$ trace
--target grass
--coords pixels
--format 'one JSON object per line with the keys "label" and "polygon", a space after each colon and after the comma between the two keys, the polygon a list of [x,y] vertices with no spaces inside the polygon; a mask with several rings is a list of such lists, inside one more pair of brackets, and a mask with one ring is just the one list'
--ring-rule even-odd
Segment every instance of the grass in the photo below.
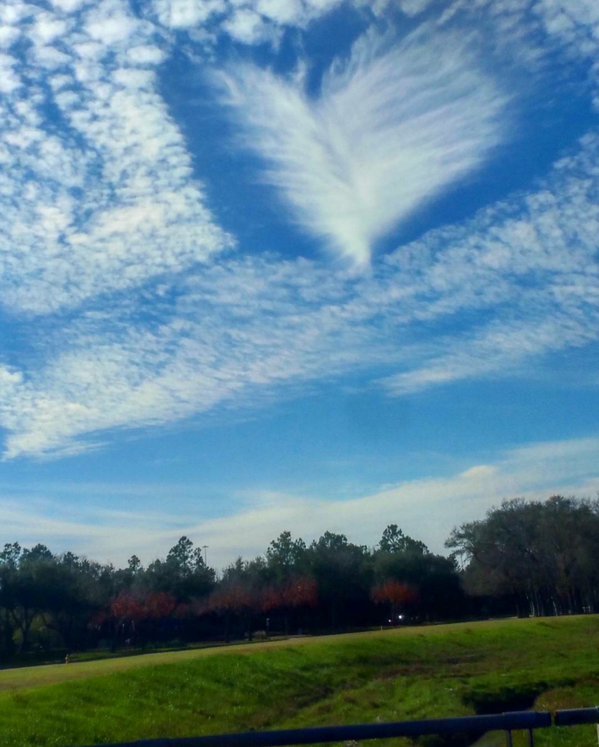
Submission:
{"label": "grass", "polygon": [[[541,710],[594,705],[599,699],[599,618],[587,617],[476,623],[235,646],[225,649],[206,649],[0,671],[0,743],[6,747],[70,747],[150,738],[195,736],[236,731],[444,717],[535,706]],[[597,743],[594,726],[538,732],[537,744],[586,747]],[[505,744],[503,735],[489,735],[478,742],[479,747]]]}

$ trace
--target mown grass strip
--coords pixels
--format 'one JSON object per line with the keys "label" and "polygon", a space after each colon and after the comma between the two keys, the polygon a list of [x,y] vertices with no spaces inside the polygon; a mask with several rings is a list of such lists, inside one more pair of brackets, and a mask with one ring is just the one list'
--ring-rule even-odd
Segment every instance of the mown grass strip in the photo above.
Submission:
{"label": "mown grass strip", "polygon": [[[61,747],[164,737],[191,736],[249,730],[450,717],[492,710],[507,710],[516,702],[527,706],[546,693],[568,693],[569,703],[555,703],[553,707],[571,707],[574,693],[583,693],[594,701],[574,705],[593,705],[599,698],[599,619],[590,617],[516,621],[436,627],[247,646],[228,649],[191,651],[1,672],[0,682],[0,742],[7,747],[52,746]],[[542,744],[573,744],[546,741]]]}

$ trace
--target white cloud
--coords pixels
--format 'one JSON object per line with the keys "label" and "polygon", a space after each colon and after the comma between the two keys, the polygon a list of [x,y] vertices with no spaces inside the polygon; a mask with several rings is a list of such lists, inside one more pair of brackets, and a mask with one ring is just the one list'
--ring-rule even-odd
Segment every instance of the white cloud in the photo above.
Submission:
{"label": "white cloud", "polygon": [[116,12],[110,13],[105,12],[105,5],[100,5],[100,9],[89,13],[84,31],[93,39],[107,46],[126,41],[131,36],[138,30],[138,24],[134,18],[125,10],[117,7]]}
{"label": "white cloud", "polygon": [[0,48],[8,48],[17,40],[19,36],[19,31],[15,27],[5,26],[0,28]]}
{"label": "white cloud", "polygon": [[[595,201],[596,175],[588,180],[575,175],[595,173],[597,136],[587,136],[578,157],[563,159],[556,164],[553,179],[537,192],[526,196],[520,209],[514,212],[515,204],[506,204],[482,213],[476,220],[466,225],[460,237],[444,230],[430,235],[422,241],[437,260],[423,270],[432,286],[442,291],[441,295],[422,312],[424,318],[451,312],[448,296],[455,304],[465,289],[471,303],[477,286],[482,294],[481,306],[499,304],[506,293],[514,295],[509,308],[497,308],[490,322],[469,327],[464,332],[436,338],[429,347],[415,353],[406,371],[397,373],[384,381],[392,394],[400,395],[426,389],[430,386],[495,374],[519,374],[523,366],[546,353],[584,346],[597,341],[599,325],[599,270],[595,258],[596,236],[599,232],[599,208]],[[407,267],[415,254],[397,257]],[[513,284],[517,277],[523,294],[518,298]]]}
{"label": "white cloud", "polygon": [[29,32],[36,45],[42,46],[50,43],[62,36],[67,32],[67,25],[64,20],[58,19],[49,13],[41,13],[36,16],[35,22]]}
{"label": "white cloud", "polygon": [[152,6],[159,22],[164,26],[175,29],[192,28],[207,21],[214,15],[224,12],[227,6],[226,0],[153,0]]}
{"label": "white cloud", "polygon": [[474,336],[465,335],[462,339],[454,337],[447,341],[448,351],[444,353],[438,348],[434,351],[432,363],[414,368],[408,372],[394,375],[383,381],[390,394],[398,396],[428,389],[433,386],[499,374],[503,377],[510,374],[518,374],[522,365],[530,365],[531,359],[555,351],[561,351],[566,344],[569,348],[580,347],[596,341],[598,336],[593,323],[599,323],[599,314],[596,310],[592,316],[582,316],[577,320],[574,315],[557,314],[555,318],[547,317],[540,321],[527,320],[523,323],[513,322],[493,325]]}
{"label": "white cloud", "polygon": [[255,4],[257,12],[263,16],[274,21],[278,24],[283,25],[295,25],[301,19],[304,14],[304,4],[299,0],[257,0]]}
{"label": "white cloud", "polygon": [[220,78],[227,91],[226,99],[244,132],[245,145],[255,150],[268,163],[266,178],[281,191],[301,228],[326,240],[333,251],[358,265],[368,263],[374,242],[425,202],[479,166],[492,150],[507,137],[506,95],[479,71],[462,38],[435,35],[426,27],[395,46],[369,34],[355,45],[348,63],[335,65],[324,78],[320,96],[314,101],[307,96],[301,82],[284,80],[255,67],[243,64]]}
{"label": "white cloud", "polygon": [[[135,286],[160,273],[181,270],[231,246],[231,239],[220,229],[205,206],[202,187],[193,177],[192,163],[183,138],[158,91],[155,68],[165,55],[155,44],[152,27],[136,18],[124,0],[106,0],[68,21],[49,12],[37,13],[33,23],[22,27],[31,45],[28,56],[32,64],[26,69],[13,56],[0,57],[0,87],[6,95],[0,103],[0,206],[6,224],[0,239],[0,297],[6,311],[44,314],[63,307],[74,307],[104,291]],[[47,44],[59,34],[61,38],[60,50]],[[50,92],[43,87],[48,78]],[[62,120],[57,127],[56,111]]]}
{"label": "white cloud", "polygon": [[32,15],[37,10],[22,0],[12,0],[12,2],[4,3],[0,8],[0,21],[2,24],[15,25]]}
{"label": "white cloud", "polygon": [[53,7],[66,13],[72,13],[78,10],[86,4],[87,4],[88,0],[50,0]]}
{"label": "white cloud", "polygon": [[141,45],[130,48],[127,54],[128,59],[137,64],[142,65],[156,65],[161,63],[165,58],[165,53],[157,47],[148,45]]}
{"label": "white cloud", "polygon": [[273,36],[273,29],[268,25],[260,14],[249,8],[239,8],[233,12],[231,16],[224,21],[223,28],[233,39],[244,44],[251,45],[270,40]]}
{"label": "white cloud", "polygon": [[[284,27],[304,28],[313,21],[329,13],[332,9],[341,5],[344,0],[153,0],[149,8],[160,24],[172,29],[192,29],[215,22],[221,33],[228,34],[233,40],[242,44],[252,45],[266,41],[275,41],[278,37],[277,28]],[[357,5],[362,5],[365,0],[359,0]]]}
{"label": "white cloud", "polygon": [[[599,109],[599,67],[596,63],[599,51],[599,25],[598,6],[595,0],[454,0],[443,3],[445,9],[440,18],[440,25],[455,23],[459,26],[482,22],[493,30],[494,41],[489,50],[492,55],[499,48],[504,59],[518,60],[528,67],[529,74],[546,71],[555,62],[554,53],[560,52],[559,64],[563,71],[568,64],[584,62],[587,66],[589,79],[593,89],[593,102],[595,109]],[[556,81],[554,77],[552,83],[545,83],[555,88]]]}
{"label": "white cloud", "polygon": [[[159,94],[155,70],[169,50],[157,44],[156,27],[135,17],[124,0],[108,0],[88,8],[61,0],[54,15],[17,4],[0,9],[5,24],[19,23],[32,48],[25,59],[12,49],[0,56],[0,186],[4,230],[0,235],[0,299],[7,314],[33,313],[40,318],[22,336],[29,352],[19,365],[0,368],[0,425],[7,431],[6,456],[73,454],[110,429],[162,425],[223,407],[244,407],[314,382],[360,372],[395,395],[471,377],[516,374],[548,353],[597,342],[599,298],[596,253],[599,218],[596,195],[599,146],[595,135],[583,139],[579,154],[563,159],[538,187],[488,209],[462,226],[447,226],[378,259],[369,273],[355,276],[311,260],[283,261],[282,255],[220,258],[230,241],[209,214],[183,138]],[[472,168],[504,137],[506,97],[479,67],[464,36],[436,35],[428,27],[395,47],[369,34],[325,76],[319,97],[309,97],[302,85],[244,65],[227,79],[250,145],[271,160],[269,178],[283,191],[300,224],[358,261],[367,259],[371,244],[395,222]],[[336,3],[263,3],[259,11],[275,25],[303,24],[332,8]],[[226,21],[245,4],[195,3],[168,6]],[[580,3],[568,11],[578,30],[593,23],[593,10]],[[58,46],[49,43],[60,24],[66,30]],[[49,104],[60,116],[63,127],[48,119]]]}
{"label": "white cloud", "polygon": [[[494,206],[462,226],[442,228],[396,251],[374,265],[372,274],[355,277],[306,260],[284,261],[279,257],[242,257],[211,264],[174,282],[163,281],[134,295],[112,296],[110,309],[103,302],[67,324],[62,317],[41,327],[41,361],[29,371],[10,370],[20,377],[0,399],[0,423],[7,431],[6,456],[57,454],[84,449],[104,430],[164,425],[223,407],[257,406],[298,387],[355,373],[377,380],[382,369],[390,373],[381,383],[392,396],[473,377],[535,374],[531,364],[554,352],[597,343],[599,336],[599,273],[595,258],[599,219],[594,171],[599,149],[599,138],[586,137],[579,153],[562,160],[537,191]],[[133,213],[127,209],[95,227],[96,233],[153,230],[153,222],[163,218],[138,204]],[[62,229],[63,209],[41,215],[46,235]],[[446,319],[458,320],[457,331],[448,331]],[[54,274],[70,270],[57,265]]]}
{"label": "white cloud", "polygon": [[433,0],[399,0],[399,5],[402,11],[407,15],[411,17],[416,16],[423,12],[432,4]]}
{"label": "white cloud", "polygon": [[[406,533],[423,540],[433,551],[444,552],[443,544],[453,527],[464,522],[482,518],[487,510],[507,498],[518,497],[545,499],[556,493],[592,497],[599,488],[597,461],[599,454],[599,438],[537,444],[496,455],[491,463],[476,465],[460,473],[399,483],[394,487],[351,500],[332,500],[324,496],[308,498],[269,490],[248,491],[243,494],[243,506],[220,518],[212,518],[190,513],[174,515],[166,505],[163,512],[109,511],[83,507],[65,510],[61,503],[33,496],[26,501],[3,498],[0,502],[0,519],[5,537],[27,546],[43,541],[55,552],[71,550],[91,558],[123,564],[133,552],[147,562],[164,555],[180,536],[187,535],[198,545],[209,545],[209,563],[220,569],[240,555],[247,560],[265,552],[270,541],[286,529],[309,542],[327,530],[344,533],[354,542],[374,546],[388,523],[398,523]],[[109,495],[118,499],[119,488],[105,486]]]}
{"label": "white cloud", "polygon": [[7,95],[9,95],[16,91],[21,85],[20,80],[16,72],[16,59],[9,55],[0,53],[0,93]]}
{"label": "white cloud", "polygon": [[546,32],[555,37],[557,41],[566,47],[571,57],[585,60],[591,63],[589,71],[589,76],[594,88],[593,102],[595,109],[599,112],[599,66],[597,62],[599,55],[599,5],[593,0],[537,0],[533,7],[533,12],[538,15]]}
{"label": "white cloud", "polygon": [[595,37],[595,43],[599,45],[599,36],[597,32],[599,28],[599,8],[593,0],[538,0],[534,5],[534,11],[541,16],[548,32],[573,39],[584,30],[586,36]]}

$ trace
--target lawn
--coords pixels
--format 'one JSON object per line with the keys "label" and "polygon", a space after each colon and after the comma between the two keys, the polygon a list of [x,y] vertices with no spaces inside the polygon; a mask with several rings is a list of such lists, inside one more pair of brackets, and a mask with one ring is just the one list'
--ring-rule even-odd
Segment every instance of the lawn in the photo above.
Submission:
{"label": "lawn", "polygon": [[[520,620],[437,626],[209,649],[0,671],[0,743],[7,747],[74,746],[163,737],[194,736],[244,730],[389,721],[464,715],[536,706],[540,709],[587,706],[599,703],[599,618],[592,616],[555,619]],[[596,745],[594,727],[538,732],[538,745]],[[494,735],[481,739],[479,747],[504,744],[503,736]]]}

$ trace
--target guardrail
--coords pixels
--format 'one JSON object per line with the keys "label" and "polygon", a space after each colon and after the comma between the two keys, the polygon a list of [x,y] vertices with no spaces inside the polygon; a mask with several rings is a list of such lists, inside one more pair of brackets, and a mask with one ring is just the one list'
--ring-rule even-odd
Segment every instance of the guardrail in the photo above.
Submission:
{"label": "guardrail", "polygon": [[592,708],[570,709],[560,710],[555,713],[554,722],[556,726],[568,726],[588,724],[599,724],[599,707]]}
{"label": "guardrail", "polygon": [[512,746],[512,731],[528,731],[529,745],[534,745],[534,731],[541,728],[570,726],[599,723],[599,707],[556,711],[553,717],[550,712],[521,711],[490,715],[376,724],[368,724],[257,732],[248,732],[173,739],[164,738],[106,745],[101,747],[273,747],[382,739],[397,737],[416,737],[428,735],[448,736],[463,733],[475,738],[489,731],[505,731],[508,745]]}

